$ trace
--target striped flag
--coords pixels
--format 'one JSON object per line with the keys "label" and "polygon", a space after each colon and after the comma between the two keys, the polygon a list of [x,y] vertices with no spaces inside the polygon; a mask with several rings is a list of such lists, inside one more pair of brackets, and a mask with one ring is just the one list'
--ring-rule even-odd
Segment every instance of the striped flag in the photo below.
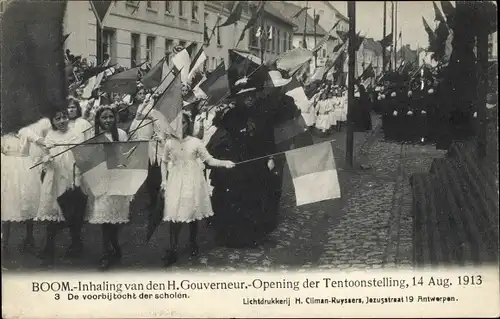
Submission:
{"label": "striped flag", "polygon": [[144,75],[145,76],[141,79],[145,89],[150,89],[156,87],[161,83],[163,76],[163,71],[164,67],[163,66],[165,62],[165,58],[162,58],[148,73]]}
{"label": "striped flag", "polygon": [[207,102],[208,105],[213,105],[221,100],[225,96],[229,95],[230,89],[229,82],[227,73],[224,62],[223,60],[216,69],[208,75],[207,79],[200,85],[200,88],[209,98]]}
{"label": "striped flag", "polygon": [[148,172],[148,141],[120,142],[106,142],[98,138],[90,143],[84,143],[72,149],[76,164],[82,175],[82,181],[87,189],[89,189],[95,197],[105,195],[131,196],[135,195],[146,179]]}
{"label": "striped flag", "polygon": [[311,133],[307,130],[309,125],[313,123],[308,123],[302,115],[303,112],[309,112],[311,106],[302,86],[296,78],[293,76],[291,81],[283,87],[283,90],[287,96],[293,98],[294,102],[293,107],[301,111],[300,112],[296,112],[292,118],[279,125],[274,128],[274,135],[275,143],[277,146],[278,151],[286,151],[297,148],[312,145],[313,141]]}
{"label": "striped flag", "polygon": [[182,110],[183,102],[181,90],[182,84],[180,74],[177,74],[161,96],[155,104],[154,109],[158,112],[154,112],[153,117],[157,118],[159,125],[164,132],[168,132],[180,138],[182,137]]}
{"label": "striped flag", "polygon": [[340,20],[338,20],[330,30],[319,42],[312,51],[315,52],[319,50],[324,44],[325,43],[330,39],[331,35],[330,35],[334,30],[340,22]]}
{"label": "striped flag", "polygon": [[101,87],[102,91],[107,92],[119,93],[124,94],[134,94],[137,89],[137,82],[139,78],[139,73],[140,67],[136,67],[113,75],[106,80]]}
{"label": "striped flag", "polygon": [[322,143],[300,148],[286,152],[286,158],[291,174],[295,191],[296,201],[297,206],[304,205],[325,200],[340,198],[341,192],[331,142]]}

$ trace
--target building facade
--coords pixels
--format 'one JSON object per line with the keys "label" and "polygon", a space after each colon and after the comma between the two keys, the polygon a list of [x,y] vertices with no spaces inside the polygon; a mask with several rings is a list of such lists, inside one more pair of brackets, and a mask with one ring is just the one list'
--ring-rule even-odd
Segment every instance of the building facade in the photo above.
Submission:
{"label": "building facade", "polygon": [[[274,2],[269,1],[265,3],[264,11],[262,17],[262,22],[249,29],[248,42],[248,52],[261,59],[268,61],[274,59],[292,48],[293,31],[296,26],[290,19],[284,16]],[[262,31],[260,37],[258,33],[259,27]],[[268,40],[261,40],[261,37]]]}
{"label": "building facade", "polygon": [[[155,64],[165,56],[170,66],[174,47],[178,45],[185,46],[195,41],[200,47],[203,43],[204,9],[204,2],[194,1],[118,1],[112,5],[109,15],[104,23],[103,38],[103,52],[111,57],[111,63],[116,63],[125,67],[132,67],[146,61]],[[90,5],[88,1],[68,1],[64,25],[66,33],[71,33],[65,45],[74,54],[82,56],[95,63],[96,51],[96,20]]]}
{"label": "building facade", "polygon": [[[319,21],[327,18],[323,13],[324,11],[311,8],[303,12],[295,18],[291,19],[296,26],[293,33],[292,44],[293,48],[303,47],[304,38],[305,40],[307,49],[312,50],[323,38],[328,32],[318,23],[315,28],[314,15],[319,16]],[[310,61],[310,70],[314,71],[316,67],[324,66],[328,57],[333,53],[333,49],[337,41],[334,35],[336,33],[332,32],[333,35],[321,47],[317,52],[317,56]],[[282,14],[288,17],[292,17],[301,10],[302,7],[286,1],[273,1],[274,6],[278,8]],[[333,24],[329,26],[329,31],[333,26]]]}

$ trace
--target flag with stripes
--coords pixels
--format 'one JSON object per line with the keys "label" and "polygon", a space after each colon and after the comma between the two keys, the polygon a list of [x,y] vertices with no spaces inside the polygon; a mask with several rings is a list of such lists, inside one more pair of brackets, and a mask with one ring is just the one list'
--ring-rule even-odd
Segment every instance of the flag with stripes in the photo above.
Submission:
{"label": "flag with stripes", "polygon": [[154,108],[157,112],[152,113],[152,116],[158,120],[158,124],[162,131],[170,133],[179,138],[182,138],[182,110],[183,102],[181,90],[182,84],[180,74],[177,74],[173,79],[155,104]]}
{"label": "flag with stripes", "polygon": [[325,43],[329,40],[331,36],[331,32],[335,31],[334,30],[340,22],[340,20],[338,20],[330,30],[318,43],[312,51],[315,52],[319,50],[324,44]]}
{"label": "flag with stripes", "polygon": [[200,88],[209,98],[207,102],[208,105],[214,105],[218,102],[220,102],[222,98],[229,95],[230,91],[228,76],[225,67],[224,61],[222,61],[216,69],[208,75],[206,80],[200,85]]}
{"label": "flag with stripes", "polygon": [[291,118],[274,127],[274,138],[278,151],[285,151],[314,144],[313,143],[313,139],[311,134],[308,130],[308,126],[313,124],[307,122],[301,113],[310,111],[311,104],[308,99],[300,82],[294,77],[292,77],[291,81],[282,88],[286,96],[290,97],[294,100],[294,105],[285,105],[285,102],[281,107],[294,107],[294,113]]}
{"label": "flag with stripes", "polygon": [[145,89],[150,89],[158,86],[161,82],[162,81],[165,58],[162,58],[156,65],[143,76],[142,81],[143,85]]}
{"label": "flag with stripes", "polygon": [[296,205],[299,206],[321,201],[339,198],[341,197],[341,191],[333,152],[331,142],[324,142],[322,143],[300,148],[286,152],[286,158],[292,178],[295,191]]}
{"label": "flag with stripes", "polygon": [[124,196],[131,196],[136,194],[139,188],[143,185],[148,173],[148,153],[149,141],[117,142],[112,142],[102,139],[97,138],[88,143],[84,143],[72,149],[76,164],[82,175],[82,181],[86,188],[90,190],[93,196],[113,195]]}
{"label": "flag with stripes", "polygon": [[140,67],[136,67],[113,75],[106,80],[101,87],[101,90],[105,92],[109,92],[125,94],[134,94],[137,89],[137,82],[139,78],[139,73]]}

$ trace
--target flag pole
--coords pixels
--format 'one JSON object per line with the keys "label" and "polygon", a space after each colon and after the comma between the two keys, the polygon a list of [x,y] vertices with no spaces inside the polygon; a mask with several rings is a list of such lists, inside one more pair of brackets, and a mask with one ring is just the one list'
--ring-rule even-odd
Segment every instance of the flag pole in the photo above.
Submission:
{"label": "flag pole", "polygon": [[[386,35],[386,21],[387,5],[387,1],[384,1],[383,18],[383,35],[382,39],[385,39]],[[382,73],[385,72],[386,68],[386,49],[387,48],[383,47],[382,54]]]}
{"label": "flag pole", "polygon": [[355,31],[356,25],[355,20],[356,6],[354,1],[349,1],[347,5],[348,7],[349,29],[348,59],[348,105],[347,124],[346,145],[346,162],[352,169],[353,165],[354,136],[354,131],[352,119],[354,103],[354,97],[355,65],[356,61],[355,60],[356,56],[355,47],[355,37],[356,39]]}
{"label": "flag pole", "polygon": [[[316,49],[317,43],[316,33],[317,31],[317,24],[316,11],[314,8],[313,12],[314,20],[314,46]],[[317,51],[314,52],[315,66],[315,70],[317,67]]]}
{"label": "flag pole", "polygon": [[389,70],[392,71],[393,69],[393,58],[392,56],[394,52],[394,40],[396,36],[394,32],[394,1],[391,1],[391,28],[392,40],[390,52],[390,59]]}
{"label": "flag pole", "polygon": [[398,38],[399,36],[397,31],[398,31],[397,19],[398,11],[397,6],[398,8],[398,2],[396,1],[394,1],[394,8],[395,6],[394,13],[394,19],[395,39],[395,43],[394,48],[395,46],[394,57],[394,64],[395,70],[397,70],[398,50]]}

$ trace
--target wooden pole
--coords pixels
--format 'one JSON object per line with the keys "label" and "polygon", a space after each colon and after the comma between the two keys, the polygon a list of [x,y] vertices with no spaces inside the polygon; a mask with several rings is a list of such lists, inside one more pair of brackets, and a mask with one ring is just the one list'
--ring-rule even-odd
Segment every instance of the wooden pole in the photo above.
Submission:
{"label": "wooden pole", "polygon": [[[304,12],[305,15],[304,22],[303,39],[303,43],[302,47],[306,49],[307,49],[306,36],[307,32],[307,15],[308,17],[307,8]],[[308,1],[306,1],[306,9],[308,6]]]}
{"label": "wooden pole", "polygon": [[[387,1],[384,1],[383,22],[383,35],[382,39],[385,39],[386,35],[386,23],[387,5]],[[385,72],[386,68],[386,48],[384,47],[382,51],[382,56],[383,60],[382,67],[382,73]]]}
{"label": "wooden pole", "polygon": [[[488,65],[488,36],[487,23],[486,19],[479,19],[478,24],[479,22],[478,30],[476,46],[477,46],[479,85],[478,92],[477,115],[478,124],[477,129],[477,150],[479,158],[483,158],[486,156],[487,142],[487,130],[486,107],[486,99],[488,79],[487,75]],[[479,16],[485,16],[483,3],[479,3],[478,6]]]}
{"label": "wooden pole", "polygon": [[346,162],[352,169],[353,165],[354,139],[354,125],[352,117],[354,104],[354,90],[356,54],[355,49],[356,28],[355,19],[355,1],[349,1],[347,5],[348,7],[349,29],[348,40],[349,38],[348,51],[348,105],[347,124],[346,147]]}
{"label": "wooden pole", "polygon": [[100,25],[96,17],[96,66],[100,65],[105,62],[104,61],[103,56],[104,58],[103,49],[103,30]]}
{"label": "wooden pole", "polygon": [[395,10],[394,5],[394,1],[391,1],[391,31],[393,39],[393,40],[391,44],[390,54],[391,52],[389,69],[392,71],[394,67],[393,66],[393,59],[392,55],[394,54],[394,40],[395,36],[394,23],[394,14]]}
{"label": "wooden pole", "polygon": [[[316,11],[314,8],[313,14],[314,18],[313,23],[314,21],[314,48],[316,48],[317,43],[316,34],[317,30],[316,21]],[[317,51],[314,52],[315,66],[315,70],[317,67]]]}
{"label": "wooden pole", "polygon": [[394,69],[397,70],[398,66],[397,67],[397,63],[398,57],[397,59],[398,53],[398,39],[399,35],[398,35],[397,16],[397,8],[398,4],[396,0],[394,3],[394,28],[395,34],[394,32],[395,37],[394,52]]}

